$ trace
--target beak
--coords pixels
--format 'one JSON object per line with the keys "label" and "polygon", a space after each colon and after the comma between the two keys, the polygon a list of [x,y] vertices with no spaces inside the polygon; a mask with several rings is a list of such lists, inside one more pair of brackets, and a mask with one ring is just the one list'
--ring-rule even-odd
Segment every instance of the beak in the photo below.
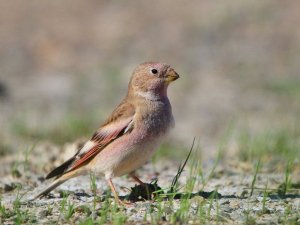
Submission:
{"label": "beak", "polygon": [[168,69],[165,80],[166,80],[167,83],[171,83],[173,81],[177,80],[179,77],[178,73],[173,69],[171,68],[169,69]]}

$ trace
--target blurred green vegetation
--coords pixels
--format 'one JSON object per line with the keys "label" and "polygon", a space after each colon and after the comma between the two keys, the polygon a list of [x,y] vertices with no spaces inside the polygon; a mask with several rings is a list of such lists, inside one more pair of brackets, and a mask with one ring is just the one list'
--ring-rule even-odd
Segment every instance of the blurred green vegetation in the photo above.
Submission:
{"label": "blurred green vegetation", "polygon": [[12,152],[12,146],[9,144],[4,142],[0,142],[0,157],[8,154]]}
{"label": "blurred green vegetation", "polygon": [[45,128],[41,126],[36,126],[32,127],[24,120],[16,120],[12,125],[12,129],[15,134],[20,138],[30,141],[34,142],[41,141],[47,141],[51,142],[55,144],[62,145],[67,142],[75,141],[77,139],[83,137],[91,136],[95,130],[95,124],[94,120],[92,116],[77,116],[70,114],[65,114],[65,118],[61,120],[61,123],[59,123],[55,126],[50,128]]}
{"label": "blurred green vegetation", "polygon": [[271,80],[265,84],[265,89],[270,91],[276,94],[284,95],[298,99],[300,96],[300,79],[274,79],[276,80]]}
{"label": "blurred green vegetation", "polygon": [[263,131],[255,134],[251,134],[246,130],[240,133],[238,141],[238,154],[240,159],[244,161],[252,162],[257,160],[261,160],[271,166],[277,165],[281,163],[300,159],[300,142],[299,144],[300,136],[300,129],[282,128],[280,129],[276,129]]}
{"label": "blurred green vegetation", "polygon": [[165,143],[161,145],[153,157],[152,161],[155,163],[162,159],[179,160],[179,161],[184,159],[185,158],[188,151],[188,147],[187,145],[186,149],[177,145],[169,143]]}

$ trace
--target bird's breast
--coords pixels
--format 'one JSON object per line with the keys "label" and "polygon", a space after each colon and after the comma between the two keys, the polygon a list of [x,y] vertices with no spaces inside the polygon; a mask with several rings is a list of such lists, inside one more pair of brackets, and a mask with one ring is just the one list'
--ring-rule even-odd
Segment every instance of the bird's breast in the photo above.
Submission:
{"label": "bird's breast", "polygon": [[141,128],[140,130],[144,132],[146,136],[154,136],[167,134],[170,129],[174,126],[174,121],[172,113],[172,110],[169,102],[165,102],[153,102],[145,104],[140,110],[137,114],[138,115],[136,121],[136,126]]}

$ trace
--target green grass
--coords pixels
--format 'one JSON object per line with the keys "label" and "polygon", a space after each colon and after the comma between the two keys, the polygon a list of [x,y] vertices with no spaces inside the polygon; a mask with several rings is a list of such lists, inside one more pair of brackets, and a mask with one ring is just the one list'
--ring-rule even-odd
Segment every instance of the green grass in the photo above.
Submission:
{"label": "green grass", "polygon": [[3,138],[0,137],[2,139],[1,143],[0,141],[0,157],[2,157],[6,155],[7,155],[12,152],[13,148],[11,145],[12,144],[6,143],[8,142],[3,141]]}
{"label": "green grass", "polygon": [[257,163],[255,169],[256,167],[255,171],[251,185],[251,190],[250,195],[251,197],[254,191],[255,185],[257,179],[257,175],[260,169],[261,165],[261,161],[259,160]]}
{"label": "green grass", "polygon": [[249,134],[247,131],[241,132],[238,141],[239,154],[239,158],[244,161],[250,161],[261,160],[265,162],[281,163],[283,161],[288,161],[291,159],[299,158],[300,154],[299,150],[300,146],[299,139],[299,132],[292,129],[277,129],[265,131],[254,135]]}
{"label": "green grass", "polygon": [[274,93],[286,96],[296,97],[300,97],[300,80],[298,79],[286,79],[282,80],[276,79],[278,80],[271,80],[267,83],[265,85],[265,90],[270,91]]}
{"label": "green grass", "polygon": [[13,164],[11,168],[11,174],[13,177],[20,178],[20,177],[28,175],[30,172],[30,163],[31,165],[30,158],[30,153],[31,155],[35,147],[35,145],[30,146],[32,147],[26,147],[24,151],[22,153],[22,159],[16,159]]}
{"label": "green grass", "polygon": [[278,187],[278,194],[282,196],[285,196],[288,191],[292,186],[292,181],[291,174],[293,170],[293,162],[289,161],[286,164],[285,174],[284,178],[284,182]]}

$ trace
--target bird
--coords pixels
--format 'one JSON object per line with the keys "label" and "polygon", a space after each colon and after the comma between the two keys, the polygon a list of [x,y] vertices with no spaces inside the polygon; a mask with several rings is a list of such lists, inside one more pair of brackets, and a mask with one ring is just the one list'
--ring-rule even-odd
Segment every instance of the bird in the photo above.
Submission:
{"label": "bird", "polygon": [[53,182],[41,192],[36,195],[33,199],[41,198],[66,181],[75,177],[92,173],[104,176],[118,204],[126,204],[119,197],[112,180],[115,177],[119,177],[127,174],[140,184],[145,184],[136,176],[135,171],[149,160],[171,129],[175,124],[172,112],[172,108],[167,93],[168,85],[179,78],[178,74],[169,64],[158,62],[146,62],[139,65],[135,68],[129,81],[127,95],[93,135],[90,140],[85,143],[72,157],[50,172],[44,179],[55,178]]}

